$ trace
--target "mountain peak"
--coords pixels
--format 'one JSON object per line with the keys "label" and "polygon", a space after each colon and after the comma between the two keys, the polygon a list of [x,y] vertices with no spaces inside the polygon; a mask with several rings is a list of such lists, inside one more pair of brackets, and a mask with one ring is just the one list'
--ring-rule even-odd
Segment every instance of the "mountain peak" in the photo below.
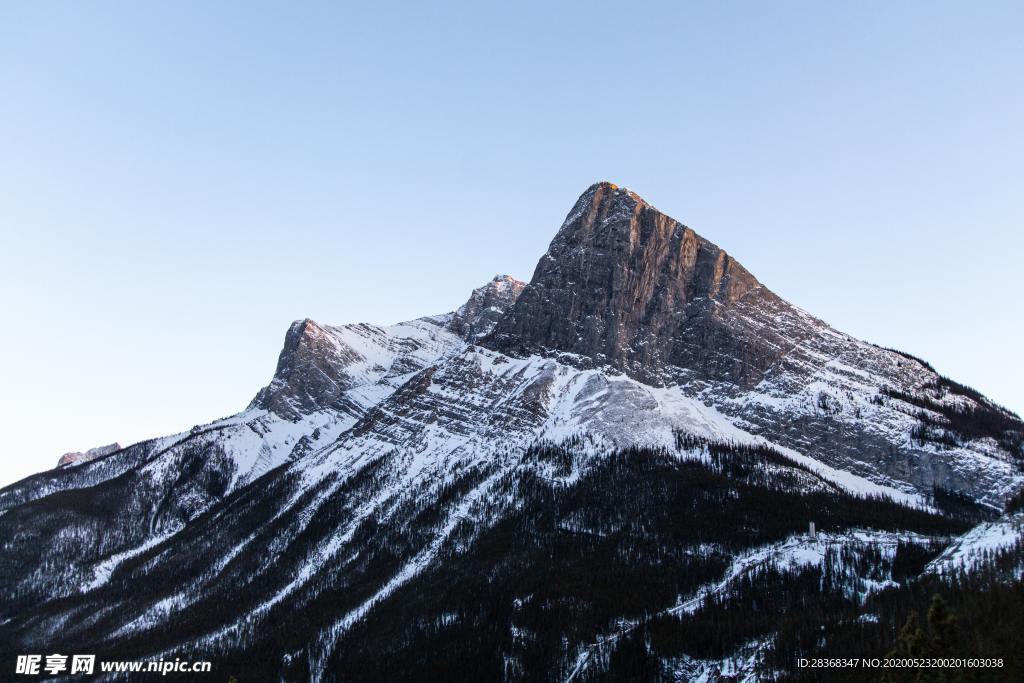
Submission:
{"label": "mountain peak", "polygon": [[628,189],[607,181],[599,181],[587,188],[579,197],[567,217],[560,231],[576,223],[580,218],[584,218],[588,222],[592,222],[600,215],[615,215],[617,211],[611,211],[612,207],[631,210],[637,206],[651,207],[640,195]]}
{"label": "mountain peak", "polygon": [[536,268],[534,275],[508,315],[501,319],[486,342],[498,350],[514,353],[561,351],[583,356],[598,365],[611,365],[644,379],[661,381],[660,370],[669,365],[687,370],[697,377],[741,384],[755,383],[774,358],[762,348],[767,342],[757,340],[757,331],[731,313],[740,304],[771,308],[784,304],[726,252],[651,205],[634,192],[608,182],[598,182],[587,189],[576,202]]}
{"label": "mountain peak", "polygon": [[635,200],[646,203],[642,197],[628,188],[609,181],[599,181],[592,184],[580,197],[592,192],[599,192],[606,195],[612,193],[616,193],[620,196],[630,197]]}
{"label": "mountain peak", "polygon": [[502,288],[512,286],[517,286],[521,285],[525,287],[525,283],[507,274],[497,274],[483,287],[493,287]]}
{"label": "mountain peak", "polygon": [[590,192],[597,192],[606,193],[619,191],[625,189],[614,183],[607,181],[598,181],[591,185],[583,194],[585,195]]}
{"label": "mountain peak", "polygon": [[356,351],[339,344],[335,338],[324,328],[310,318],[295,321],[289,326],[272,381],[257,394],[250,406],[268,409],[289,419],[327,406],[347,387],[348,379],[343,372],[345,367],[362,358]]}
{"label": "mountain peak", "polygon": [[474,290],[467,301],[454,313],[448,327],[464,339],[473,342],[491,332],[496,324],[511,308],[525,287],[525,283],[509,275],[494,275],[490,281]]}

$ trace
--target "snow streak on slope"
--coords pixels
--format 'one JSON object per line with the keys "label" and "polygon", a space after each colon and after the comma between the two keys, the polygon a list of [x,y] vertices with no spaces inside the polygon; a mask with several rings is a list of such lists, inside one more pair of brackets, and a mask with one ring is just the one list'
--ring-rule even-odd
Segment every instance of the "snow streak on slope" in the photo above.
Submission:
{"label": "snow streak on slope", "polygon": [[923,415],[942,423],[944,417],[922,407],[922,398],[931,404],[967,410],[998,410],[965,393],[954,391],[951,384],[920,360],[849,337],[794,307],[796,320],[777,319],[776,326],[793,330],[793,344],[759,384],[748,391],[738,392],[729,387],[712,385],[701,391],[701,396],[735,418],[741,426],[801,452],[815,451],[814,457],[831,466],[907,492],[928,492],[934,486],[970,492],[971,497],[998,510],[1005,499],[1024,483],[1020,462],[993,438],[949,437],[945,443],[915,438]]}
{"label": "snow streak on slope", "polygon": [[178,531],[176,530],[151,538],[139,546],[119,553],[99,563],[93,568],[94,578],[84,589],[89,590],[99,587],[108,581],[112,573],[120,563],[138,555],[155,546],[174,535]]}
{"label": "snow streak on slope", "polygon": [[311,682],[320,683],[325,672],[326,662],[341,635],[356,622],[365,617],[372,608],[391,595],[395,590],[421,573],[436,557],[458,524],[466,520],[472,509],[488,491],[491,486],[504,473],[500,471],[489,477],[481,484],[464,497],[450,513],[443,528],[436,534],[431,543],[408,562],[377,591],[357,607],[351,610],[317,636],[311,658]]}

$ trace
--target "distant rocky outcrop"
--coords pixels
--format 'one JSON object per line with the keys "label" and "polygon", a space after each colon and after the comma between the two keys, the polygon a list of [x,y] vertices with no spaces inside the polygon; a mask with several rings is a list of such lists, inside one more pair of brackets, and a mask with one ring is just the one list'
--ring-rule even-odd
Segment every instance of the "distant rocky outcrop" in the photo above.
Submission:
{"label": "distant rocky outcrop", "polygon": [[122,446],[119,443],[115,442],[110,444],[90,449],[84,452],[69,452],[64,454],[59,458],[57,467],[67,467],[80,465],[121,450]]}

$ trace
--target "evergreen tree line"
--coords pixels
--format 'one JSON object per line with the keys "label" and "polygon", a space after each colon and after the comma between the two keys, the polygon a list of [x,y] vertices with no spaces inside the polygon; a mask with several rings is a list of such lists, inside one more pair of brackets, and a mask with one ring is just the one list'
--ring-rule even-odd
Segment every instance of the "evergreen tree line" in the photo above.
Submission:
{"label": "evergreen tree line", "polygon": [[[721,576],[737,553],[805,531],[810,520],[823,531],[869,528],[942,536],[965,532],[970,523],[957,517],[904,506],[887,499],[857,497],[826,486],[806,486],[811,474],[770,449],[705,441],[698,444],[681,435],[683,446],[706,449],[707,458],[687,459],[674,452],[630,447],[594,457],[572,484],[545,478],[551,467],[567,473],[579,468],[585,441],[539,445],[482,497],[478,518],[460,521],[432,562],[353,625],[328,654],[328,680],[563,680],[575,665],[580,648],[623,629],[624,621],[650,624],[638,634],[642,671],[664,672],[674,656],[726,657],[747,640],[777,634],[773,667],[784,672],[793,653],[818,651],[822,624],[840,649],[847,636],[858,655],[890,650],[907,615],[899,604],[858,602],[858,581],[916,575],[940,547],[900,545],[891,561],[869,546],[830,553],[823,567],[797,571],[774,567],[742,577],[725,597],[711,599],[692,615],[669,622],[657,615]],[[310,516],[300,513],[327,491],[328,479],[284,509],[296,485],[281,468],[266,474],[260,486],[241,488],[179,533],[195,552],[166,556],[160,545],[123,562],[105,586],[88,596],[58,600],[37,610],[36,619],[59,615],[72,608],[96,630],[67,637],[66,645],[78,651],[108,653],[111,644],[101,639],[152,601],[209,574],[211,556],[219,557],[239,542],[261,550],[237,553],[200,592],[183,618],[117,641],[116,659],[143,658],[147,653],[214,632],[285,587],[334,532],[352,525],[359,508],[391,483],[399,453],[374,461],[346,480]],[[494,471],[487,464],[468,468],[359,522],[343,550],[318,566],[314,576],[217,649],[201,644],[180,656],[217,661],[218,670],[245,680],[308,680],[311,637],[366,600],[428,544],[455,505]],[[591,679],[633,665],[638,648],[627,637],[585,674]],[[857,621],[865,613],[875,614],[890,630]],[[17,623],[0,625],[13,649]],[[270,555],[277,538],[290,539],[275,558]],[[862,629],[858,640],[844,633],[852,625]]]}
{"label": "evergreen tree line", "polygon": [[[709,597],[693,615],[655,617],[617,640],[600,668],[587,673],[586,680],[649,682],[675,680],[680,663],[691,658],[725,662],[751,642],[765,642],[755,673],[763,680],[912,681],[1024,681],[1024,585],[1018,577],[1024,550],[1019,546],[991,555],[978,570],[946,577],[932,575],[919,576],[861,600],[847,591],[849,584],[826,562],[824,567],[783,570],[773,567],[739,578],[725,596]],[[888,670],[869,667],[816,669],[798,667],[799,658],[959,659],[1002,660],[998,667],[951,667],[907,666]],[[919,561],[934,554],[934,549],[927,550],[909,571],[919,573],[923,566]]]}
{"label": "evergreen tree line", "polygon": [[[860,498],[830,490],[813,491],[781,485],[762,486],[723,473],[715,461],[681,460],[671,452],[631,447],[603,456],[571,487],[541,478],[528,466],[503,479],[488,498],[493,501],[515,500],[514,508],[488,529],[460,528],[449,549],[430,569],[379,605],[343,638],[328,667],[338,681],[411,680],[563,680],[575,665],[578,648],[622,629],[622,619],[649,622],[663,609],[721,576],[734,553],[806,531],[808,519],[816,520],[820,529],[839,531],[850,528],[910,529],[929,534],[957,533],[967,528],[962,522],[881,499]],[[775,628],[783,611],[800,608],[828,610],[836,604],[854,603],[846,587],[857,573],[881,578],[888,570],[874,549],[831,556],[826,577],[809,573],[790,586],[777,570],[751,580],[750,594],[765,580],[776,585],[750,605],[721,600],[685,626],[694,637],[686,652],[694,654],[728,654],[729,646]],[[717,457],[759,467],[784,479],[793,468],[767,465],[757,449],[716,444]],[[534,450],[531,458],[572,464],[573,451],[549,444]],[[586,676],[601,675],[603,662]],[[830,588],[822,600],[821,582]],[[661,654],[651,663],[660,669]]]}

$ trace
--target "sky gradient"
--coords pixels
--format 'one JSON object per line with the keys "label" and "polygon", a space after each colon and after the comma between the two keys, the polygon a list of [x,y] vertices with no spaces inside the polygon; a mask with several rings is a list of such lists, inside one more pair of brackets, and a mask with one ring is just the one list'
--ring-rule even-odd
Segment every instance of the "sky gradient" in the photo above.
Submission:
{"label": "sky gradient", "polygon": [[943,372],[1019,412],[1024,411],[1022,227],[1024,220],[1024,5],[1018,2],[785,2],[773,3],[389,3],[5,3],[0,6],[0,429],[4,439],[0,486],[54,465],[60,453],[176,432],[241,410],[269,379],[290,321],[389,323],[453,309],[496,272],[527,278],[578,195],[597,179],[623,184],[737,257],[764,285],[847,333],[923,357]]}

